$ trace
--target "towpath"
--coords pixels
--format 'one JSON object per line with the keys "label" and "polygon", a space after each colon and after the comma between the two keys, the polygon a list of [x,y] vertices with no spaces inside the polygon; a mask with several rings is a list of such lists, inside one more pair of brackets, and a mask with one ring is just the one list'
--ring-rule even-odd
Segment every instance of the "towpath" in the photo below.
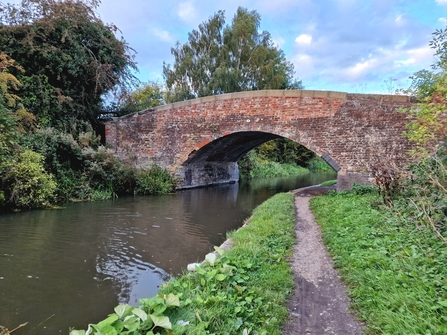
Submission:
{"label": "towpath", "polygon": [[288,305],[290,313],[289,319],[283,330],[283,335],[363,335],[363,326],[349,311],[349,299],[344,286],[322,241],[320,228],[315,219],[310,209],[309,202],[311,196],[318,195],[325,193],[333,187],[311,187],[294,191],[297,214],[296,227],[297,239],[291,263],[294,274],[295,288]]}

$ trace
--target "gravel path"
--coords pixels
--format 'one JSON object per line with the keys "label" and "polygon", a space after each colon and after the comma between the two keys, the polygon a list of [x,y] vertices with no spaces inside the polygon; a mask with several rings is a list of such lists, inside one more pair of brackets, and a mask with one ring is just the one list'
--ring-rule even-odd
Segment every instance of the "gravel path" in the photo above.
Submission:
{"label": "gravel path", "polygon": [[321,238],[320,226],[316,223],[309,206],[310,196],[325,193],[330,187],[320,188],[314,187],[295,191],[295,203],[297,211],[296,229],[297,233],[297,242],[295,246],[291,265],[294,273],[296,286],[288,305],[290,312],[289,320],[283,330],[283,335],[362,335],[363,326],[349,311],[349,299],[346,294],[346,290],[333,266],[332,260],[325,248]]}

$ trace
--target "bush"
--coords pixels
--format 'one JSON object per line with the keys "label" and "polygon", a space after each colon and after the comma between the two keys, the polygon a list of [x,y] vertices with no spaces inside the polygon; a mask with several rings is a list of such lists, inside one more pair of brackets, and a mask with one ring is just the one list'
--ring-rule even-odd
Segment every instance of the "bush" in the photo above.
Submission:
{"label": "bush", "polygon": [[12,158],[10,162],[5,164],[5,171],[2,181],[2,188],[7,205],[25,209],[49,206],[54,199],[54,192],[57,186],[52,174],[46,173],[43,164],[44,156],[31,150],[25,150]]}
{"label": "bush", "polygon": [[91,188],[96,191],[109,192],[110,196],[115,195],[132,194],[134,191],[136,183],[135,177],[136,169],[132,164],[126,164],[122,162],[115,156],[113,152],[102,146],[96,150],[89,148],[83,149],[82,154],[84,167],[83,174]]}
{"label": "bush", "polygon": [[168,193],[174,191],[177,182],[175,178],[165,169],[163,169],[153,164],[149,170],[143,169],[139,170],[136,175],[136,183],[135,194],[145,195],[154,194],[159,194]]}
{"label": "bush", "polygon": [[309,172],[308,170],[302,167],[295,164],[287,163],[281,163],[269,160],[265,160],[258,154],[254,151],[251,151],[238,162],[239,170],[240,174],[240,178],[245,180],[247,179],[261,177],[275,177],[293,175],[298,175]]}
{"label": "bush", "polygon": [[333,171],[333,168],[320,157],[317,156],[313,158],[306,164],[307,169],[308,169],[311,171]]}

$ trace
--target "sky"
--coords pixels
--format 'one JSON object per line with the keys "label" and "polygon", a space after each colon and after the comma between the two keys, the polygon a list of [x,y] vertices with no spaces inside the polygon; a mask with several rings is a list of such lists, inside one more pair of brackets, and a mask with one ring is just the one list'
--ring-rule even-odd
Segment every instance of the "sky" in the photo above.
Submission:
{"label": "sky", "polygon": [[338,91],[354,93],[391,93],[398,88],[408,88],[411,82],[408,77],[421,69],[429,69],[435,60],[429,43],[435,30],[445,28],[447,21],[447,0],[236,0],[214,1],[206,0],[103,0],[97,10],[101,19],[106,23],[113,23],[118,27],[129,46],[135,50],[139,71],[136,76],[143,81],[157,81],[163,84],[163,63],[174,64],[170,49],[178,42],[182,44],[187,42],[189,33],[220,10],[225,10],[226,21],[229,25],[239,6],[256,11],[261,15],[260,31],[268,31],[277,47],[283,50],[287,59],[294,65],[296,79],[301,79],[305,89]]}

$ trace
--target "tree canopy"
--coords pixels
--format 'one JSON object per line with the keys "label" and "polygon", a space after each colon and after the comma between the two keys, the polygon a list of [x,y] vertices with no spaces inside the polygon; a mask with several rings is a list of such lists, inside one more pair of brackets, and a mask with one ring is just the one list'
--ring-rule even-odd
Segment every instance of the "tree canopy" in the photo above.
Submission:
{"label": "tree canopy", "polygon": [[133,79],[132,70],[136,68],[131,50],[124,41],[116,38],[117,27],[102,22],[95,12],[99,2],[95,0],[23,0],[19,6],[0,4],[0,44],[3,52],[16,61],[17,65],[24,69],[24,73],[17,70],[11,72],[20,82],[21,86],[17,93],[26,109],[35,115],[40,125],[67,130],[83,122],[96,125],[102,110],[102,96],[114,88],[126,86]]}
{"label": "tree canopy", "polygon": [[413,82],[410,88],[410,92],[414,94],[419,98],[421,103],[417,104],[408,110],[410,121],[406,135],[412,141],[416,143],[416,146],[412,153],[415,156],[419,156],[424,158],[429,157],[437,151],[439,143],[447,141],[447,27],[445,28],[436,30],[433,34],[433,38],[429,44],[434,50],[434,53],[437,58],[435,62],[432,66],[432,71],[426,70],[422,70],[414,74],[412,78]]}
{"label": "tree canopy", "polygon": [[218,94],[251,90],[272,89],[303,89],[301,81],[294,79],[294,65],[287,61],[283,52],[275,46],[269,33],[265,31],[259,32],[261,17],[256,11],[249,11],[245,8],[239,7],[230,25],[225,25],[225,11],[219,11],[207,21],[199,25],[198,30],[194,30],[188,34],[188,42],[184,44],[177,43],[171,50],[174,60],[173,66],[165,63],[163,67],[163,73],[168,91],[167,101],[171,102]]}

